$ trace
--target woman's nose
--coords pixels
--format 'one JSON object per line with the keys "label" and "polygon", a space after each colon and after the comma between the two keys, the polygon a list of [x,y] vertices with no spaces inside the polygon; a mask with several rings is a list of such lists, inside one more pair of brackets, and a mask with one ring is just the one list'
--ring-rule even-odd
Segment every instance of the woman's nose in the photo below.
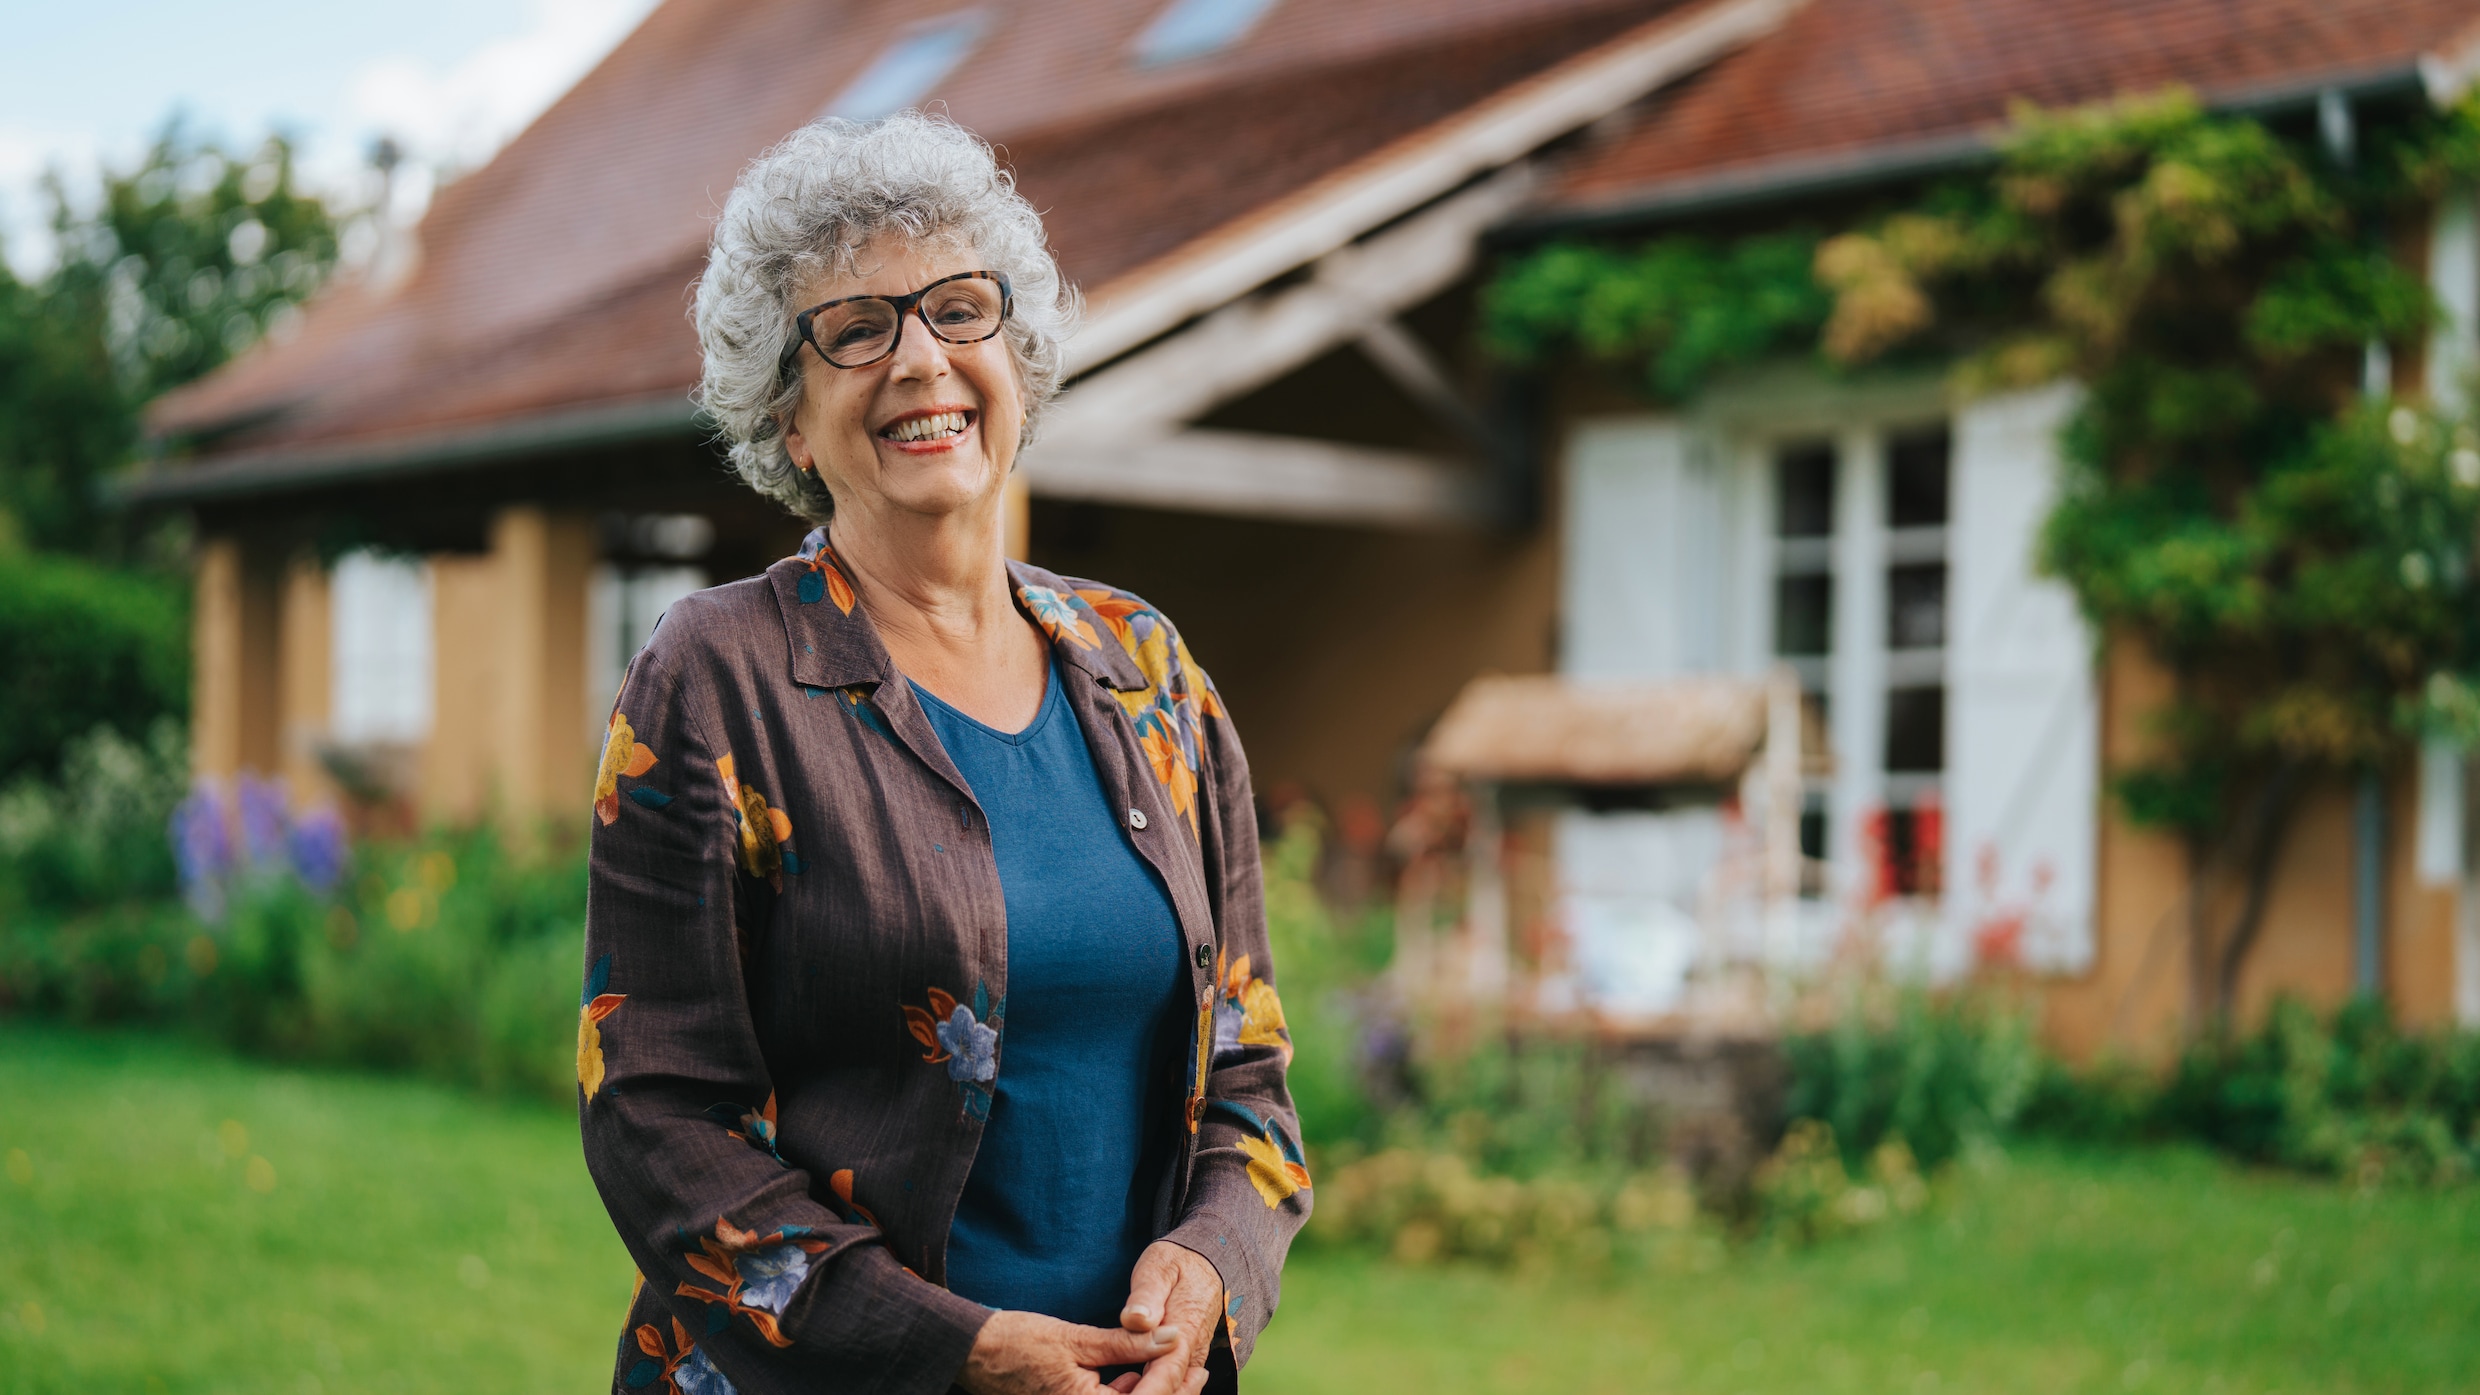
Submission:
{"label": "woman's nose", "polygon": [[906,316],[890,367],[890,377],[901,380],[932,380],[948,372],[947,347],[928,327],[918,314]]}

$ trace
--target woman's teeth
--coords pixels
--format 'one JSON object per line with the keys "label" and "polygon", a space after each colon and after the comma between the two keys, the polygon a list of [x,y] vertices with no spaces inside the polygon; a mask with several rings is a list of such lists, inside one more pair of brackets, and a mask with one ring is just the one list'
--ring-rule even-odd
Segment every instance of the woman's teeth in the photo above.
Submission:
{"label": "woman's teeth", "polygon": [[909,418],[895,423],[881,433],[889,439],[902,442],[928,440],[961,434],[967,423],[967,414],[961,410]]}

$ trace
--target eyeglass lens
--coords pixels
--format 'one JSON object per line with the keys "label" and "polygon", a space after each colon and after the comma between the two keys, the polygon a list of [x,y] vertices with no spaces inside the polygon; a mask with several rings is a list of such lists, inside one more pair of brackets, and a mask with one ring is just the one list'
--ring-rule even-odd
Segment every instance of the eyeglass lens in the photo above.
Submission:
{"label": "eyeglass lens", "polygon": [[[858,367],[890,354],[901,329],[901,320],[889,301],[872,298],[849,301],[818,311],[811,321],[811,334],[826,360],[839,366]],[[997,282],[980,279],[950,281],[931,288],[920,304],[921,315],[934,334],[949,343],[966,344],[989,338],[997,332],[1003,313],[1003,294]]]}

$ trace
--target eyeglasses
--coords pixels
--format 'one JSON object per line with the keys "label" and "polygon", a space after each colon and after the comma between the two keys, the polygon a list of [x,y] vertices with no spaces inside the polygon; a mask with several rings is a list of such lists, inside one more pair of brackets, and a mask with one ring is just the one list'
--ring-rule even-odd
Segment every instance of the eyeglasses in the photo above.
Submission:
{"label": "eyeglasses", "polygon": [[829,300],[795,316],[796,334],[783,353],[781,364],[789,368],[804,341],[830,366],[852,370],[882,361],[897,352],[907,317],[918,317],[933,336],[949,344],[966,345],[994,337],[1012,308],[1012,292],[1005,274],[987,270],[957,273],[903,296],[861,295]]}

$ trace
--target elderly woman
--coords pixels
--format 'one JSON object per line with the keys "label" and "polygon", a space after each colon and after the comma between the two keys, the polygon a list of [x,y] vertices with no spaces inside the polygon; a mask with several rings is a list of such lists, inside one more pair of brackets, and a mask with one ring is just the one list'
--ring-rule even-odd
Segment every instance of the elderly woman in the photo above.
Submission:
{"label": "elderly woman", "polygon": [[868,124],[820,120],[751,164],[724,207],[696,299],[705,403],[746,482],[816,524],[795,558],[677,603],[628,670],[598,773],[578,1063],[586,1160],[641,1277],[617,1352],[616,1389],[694,1392],[1187,1392],[1230,1383],[1275,1305],[1281,1264],[1311,1200],[1285,1077],[1289,1037],[1270,979],[1249,771],[1219,697],[1166,618],[1129,593],[1008,562],[1002,553],[1005,482],[1060,376],[1060,342],[1073,312],[1038,218],[979,140],[951,124],[911,113]]}

